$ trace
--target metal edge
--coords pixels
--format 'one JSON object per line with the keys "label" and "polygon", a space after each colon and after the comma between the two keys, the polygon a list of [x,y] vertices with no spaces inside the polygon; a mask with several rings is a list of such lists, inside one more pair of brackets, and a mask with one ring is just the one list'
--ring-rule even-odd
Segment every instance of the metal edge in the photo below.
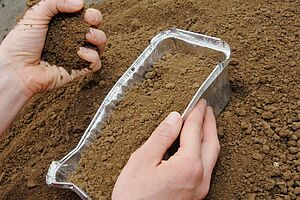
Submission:
{"label": "metal edge", "polygon": [[[122,82],[126,81],[126,76],[131,73],[134,73],[135,69],[134,68],[140,63],[142,58],[147,54],[150,54],[153,50],[154,46],[163,40],[170,38],[174,38],[178,39],[183,40],[190,43],[190,40],[196,40],[195,45],[205,47],[216,51],[223,52],[226,56],[226,60],[221,63],[225,67],[228,65],[231,52],[229,45],[225,42],[220,39],[179,29],[169,29],[171,30],[164,31],[155,36],[151,41],[150,44],[132,65],[128,69],[112,88],[102,103],[88,127],[79,142],[75,148],[59,161],[53,161],[49,168],[48,172],[46,176],[46,182],[49,186],[53,186],[58,187],[70,189],[77,193],[81,198],[86,199],[91,199],[86,193],[73,183],[65,182],[60,182],[56,180],[56,175],[57,171],[62,164],[72,156],[80,149],[82,148],[84,142],[90,135],[92,130],[96,127],[98,122],[102,120],[99,119],[103,110],[106,106],[108,101],[108,96],[113,94],[110,93],[119,88]],[[214,40],[217,44],[208,44],[204,42],[200,42],[201,39]],[[204,85],[204,86],[209,84],[207,79],[200,88]],[[186,113],[187,109],[183,112]]]}

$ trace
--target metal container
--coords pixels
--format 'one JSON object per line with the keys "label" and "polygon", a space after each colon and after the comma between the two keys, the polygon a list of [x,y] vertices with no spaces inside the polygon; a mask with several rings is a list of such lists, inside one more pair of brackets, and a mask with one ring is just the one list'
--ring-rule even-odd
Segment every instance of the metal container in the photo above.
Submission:
{"label": "metal container", "polygon": [[220,113],[226,106],[230,98],[231,90],[228,79],[226,67],[229,63],[231,52],[229,45],[220,39],[178,29],[172,29],[160,33],[152,39],[150,44],[132,65],[123,75],[114,86],[102,103],[99,109],[75,149],[74,149],[59,161],[53,161],[49,168],[46,178],[47,185],[74,190],[82,199],[91,199],[88,194],[69,180],[70,175],[75,171],[79,163],[81,156],[93,141],[96,135],[101,133],[101,126],[107,117],[116,107],[116,103],[120,101],[127,90],[135,83],[143,80],[146,72],[150,70],[154,63],[160,59],[166,53],[180,51],[194,54],[211,55],[216,55],[221,61],[215,68],[198,90],[185,111],[182,116],[184,120],[193,108],[200,98],[205,98],[210,106],[212,106],[216,115]]}

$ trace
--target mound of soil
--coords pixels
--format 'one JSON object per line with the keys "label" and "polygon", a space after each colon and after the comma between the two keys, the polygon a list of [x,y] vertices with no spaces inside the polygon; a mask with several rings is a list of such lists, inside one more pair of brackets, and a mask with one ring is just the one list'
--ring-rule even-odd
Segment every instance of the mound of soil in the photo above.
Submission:
{"label": "mound of soil", "polygon": [[177,53],[173,55],[171,54],[164,55],[159,62],[155,63],[152,70],[145,74],[145,80],[135,86],[128,91],[116,110],[111,115],[103,125],[103,129],[96,140],[92,144],[82,157],[77,171],[71,177],[72,182],[77,184],[95,199],[110,199],[114,185],[121,170],[127,162],[131,154],[143,144],[159,124],[170,112],[175,111],[183,112],[197,90],[209,75],[218,62],[218,61],[211,58],[182,53]]}
{"label": "mound of soil", "polygon": [[103,28],[110,41],[102,59],[102,67],[100,71],[70,84],[61,89],[35,96],[20,115],[5,136],[4,141],[0,143],[0,199],[79,199],[76,195],[65,190],[46,187],[45,176],[51,161],[59,159],[74,148],[108,91],[148,44],[149,40],[160,31],[173,27],[194,31],[221,38],[228,42],[232,48],[233,56],[230,73],[233,90],[232,99],[223,113],[218,116],[218,131],[222,146],[222,151],[213,176],[210,194],[207,199],[221,200],[234,199],[259,200],[263,199],[290,200],[299,200],[300,176],[300,155],[299,151],[300,145],[299,127],[300,117],[300,67],[299,63],[300,57],[299,29],[300,1],[276,1],[208,0],[184,0],[180,1],[166,0],[108,0],[95,6],[104,14]]}

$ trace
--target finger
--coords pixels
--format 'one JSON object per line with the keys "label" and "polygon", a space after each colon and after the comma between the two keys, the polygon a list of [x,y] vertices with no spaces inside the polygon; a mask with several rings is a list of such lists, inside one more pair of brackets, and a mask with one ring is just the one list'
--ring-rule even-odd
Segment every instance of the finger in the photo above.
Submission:
{"label": "finger", "polygon": [[166,119],[160,123],[160,124],[145,143],[140,149],[140,151],[145,152],[147,152],[144,154],[148,156],[144,159],[156,165],[160,164],[163,158],[163,157],[167,150],[173,143],[178,136],[180,132],[182,125],[182,119],[178,112],[173,112],[168,115]]}
{"label": "finger", "polygon": [[98,27],[102,22],[103,17],[102,16],[101,12],[99,10],[91,8],[87,9],[84,15],[84,19],[86,23],[90,24],[90,25]]}
{"label": "finger", "polygon": [[213,109],[209,106],[206,110],[206,113],[204,118],[203,129],[203,140],[201,150],[201,155],[205,171],[208,176],[210,176],[217,161],[220,150],[220,144],[218,139],[216,122],[215,117],[213,113]]}
{"label": "finger", "polygon": [[87,61],[91,63],[90,67],[92,71],[96,71],[100,69],[101,67],[101,61],[99,55],[95,50],[83,47],[80,47],[79,51],[77,53],[80,58]]}
{"label": "finger", "polygon": [[54,89],[62,86],[78,78],[89,74],[92,73],[92,70],[90,70],[87,68],[86,68],[79,70],[71,70],[71,74],[70,74],[62,67],[58,67],[60,76],[58,76],[62,78],[56,82]]}
{"label": "finger", "polygon": [[90,28],[90,30],[86,35],[87,40],[92,44],[96,45],[98,48],[100,52],[100,55],[102,55],[104,51],[106,45],[107,39],[107,38],[104,32],[100,30],[92,28]]}
{"label": "finger", "polygon": [[39,3],[28,10],[19,24],[29,24],[34,25],[39,24],[44,25],[48,25],[52,17],[60,12],[67,13],[72,13],[80,11],[83,7],[84,1],[82,0],[44,0],[39,2]]}
{"label": "finger", "polygon": [[40,82],[44,84],[40,84],[39,88],[36,89],[39,91],[48,91],[57,88],[61,87],[67,83],[68,83],[80,77],[91,73],[93,71],[86,68],[85,68],[81,70],[72,70],[70,75],[63,67],[59,67],[55,65],[51,65],[47,62],[43,61],[41,61],[39,66],[40,66],[41,71],[37,71],[39,72],[37,73],[44,74],[43,76],[36,76],[37,78],[36,82]]}
{"label": "finger", "polygon": [[202,155],[200,154],[201,150],[202,130],[203,121],[206,109],[206,100],[203,99],[199,101],[199,102],[195,107],[191,113],[187,118],[187,119],[184,124],[181,134],[180,139],[180,147],[189,154],[191,155],[195,155],[198,157]]}

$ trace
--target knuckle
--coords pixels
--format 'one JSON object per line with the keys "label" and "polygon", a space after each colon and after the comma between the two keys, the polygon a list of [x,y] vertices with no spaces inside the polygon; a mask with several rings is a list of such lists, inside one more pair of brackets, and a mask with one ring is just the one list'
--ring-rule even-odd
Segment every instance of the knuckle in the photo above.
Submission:
{"label": "knuckle", "polygon": [[185,170],[185,175],[188,181],[195,182],[199,182],[199,181],[203,176],[203,171],[204,171],[202,162],[198,159],[191,158],[187,163]]}
{"label": "knuckle", "polygon": [[162,138],[165,139],[176,139],[176,134],[173,133],[176,132],[172,129],[174,129],[173,126],[166,123],[164,123],[164,124],[158,127],[156,131],[156,135],[157,135]]}
{"label": "knuckle", "polygon": [[137,150],[133,153],[131,155],[129,159],[130,160],[139,160],[143,159],[143,157],[140,149]]}
{"label": "knuckle", "polygon": [[210,183],[206,183],[208,184],[202,184],[201,191],[199,195],[200,200],[201,199],[204,199],[207,195],[209,192],[210,187]]}
{"label": "knuckle", "polygon": [[217,152],[220,153],[221,149],[221,146],[219,141],[216,141],[215,145],[214,145]]}
{"label": "knuckle", "polygon": [[172,141],[176,139],[176,136],[170,132],[166,130],[161,130],[157,132],[157,136],[158,136],[160,141],[163,142],[165,141],[166,142]]}

